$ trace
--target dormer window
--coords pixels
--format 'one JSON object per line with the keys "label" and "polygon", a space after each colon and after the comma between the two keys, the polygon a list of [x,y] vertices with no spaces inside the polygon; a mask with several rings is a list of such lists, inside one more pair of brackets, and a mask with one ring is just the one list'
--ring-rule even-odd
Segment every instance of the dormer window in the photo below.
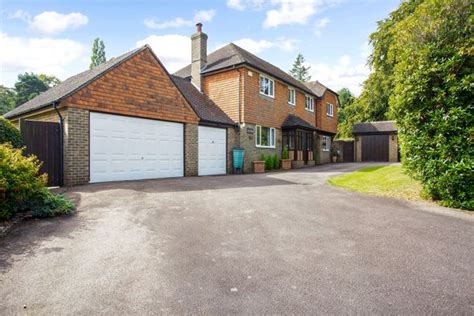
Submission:
{"label": "dormer window", "polygon": [[274,80],[266,76],[261,74],[260,77],[260,81],[259,88],[260,94],[273,98],[274,96]]}
{"label": "dormer window", "polygon": [[314,98],[310,96],[306,96],[305,99],[305,109],[309,111],[314,112]]}
{"label": "dormer window", "polygon": [[296,93],[295,89],[289,87],[288,90],[288,104],[292,105],[296,105]]}
{"label": "dormer window", "polygon": [[333,115],[333,104],[329,103],[327,103],[326,108],[327,116],[332,117],[333,117],[334,113]]}

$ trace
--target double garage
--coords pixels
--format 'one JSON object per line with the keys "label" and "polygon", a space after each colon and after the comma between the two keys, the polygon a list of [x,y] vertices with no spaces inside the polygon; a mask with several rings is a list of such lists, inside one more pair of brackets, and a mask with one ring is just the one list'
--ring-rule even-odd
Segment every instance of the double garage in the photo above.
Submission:
{"label": "double garage", "polygon": [[[184,133],[185,124],[170,122],[94,112],[90,112],[90,183],[113,181],[179,177],[184,176],[184,154],[185,150]],[[198,126],[198,175],[218,175],[226,173],[226,129],[206,126]]]}

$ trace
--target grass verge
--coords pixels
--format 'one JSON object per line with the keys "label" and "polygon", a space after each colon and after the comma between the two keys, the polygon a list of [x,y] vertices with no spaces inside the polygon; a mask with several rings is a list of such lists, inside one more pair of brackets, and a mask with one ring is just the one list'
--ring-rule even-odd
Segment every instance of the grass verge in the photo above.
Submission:
{"label": "grass verge", "polygon": [[354,172],[334,177],[329,179],[328,182],[333,185],[339,187],[354,191],[376,195],[412,200],[423,200],[421,195],[422,191],[422,187],[420,183],[406,175],[400,165],[394,165],[392,166],[379,166],[367,167]]}

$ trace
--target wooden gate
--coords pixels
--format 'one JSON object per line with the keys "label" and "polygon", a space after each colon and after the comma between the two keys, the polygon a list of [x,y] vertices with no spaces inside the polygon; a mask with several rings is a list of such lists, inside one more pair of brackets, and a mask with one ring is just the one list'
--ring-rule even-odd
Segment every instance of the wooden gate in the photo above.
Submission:
{"label": "wooden gate", "polygon": [[48,173],[48,186],[57,186],[61,185],[61,167],[62,163],[61,158],[61,145],[60,124],[52,122],[28,121],[23,121],[21,125],[21,132],[25,146],[26,146],[25,153],[26,155],[34,154],[42,163],[39,173]]}
{"label": "wooden gate", "polygon": [[389,135],[365,135],[360,138],[362,138],[362,161],[371,161],[384,162],[389,161]]}
{"label": "wooden gate", "polygon": [[343,144],[343,162],[354,162],[354,141],[344,141]]}

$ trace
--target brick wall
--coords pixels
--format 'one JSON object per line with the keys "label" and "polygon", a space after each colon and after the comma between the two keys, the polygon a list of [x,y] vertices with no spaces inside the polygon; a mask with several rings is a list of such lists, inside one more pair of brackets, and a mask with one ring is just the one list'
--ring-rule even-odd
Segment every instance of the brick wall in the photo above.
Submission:
{"label": "brick wall", "polygon": [[[336,95],[327,90],[326,91],[322,98],[318,98],[317,103],[316,120],[316,124],[319,129],[328,132],[333,133],[337,133],[337,122],[338,116],[337,99]],[[326,107],[327,103],[333,104],[333,118],[327,115]]]}
{"label": "brick wall", "polygon": [[323,135],[319,134],[318,135],[314,140],[314,145],[318,147],[315,150],[316,153],[319,157],[316,158],[316,162],[319,164],[322,164],[331,162],[330,151],[323,151],[322,144],[322,136]]}
{"label": "brick wall", "polygon": [[360,136],[355,136],[354,138],[356,154],[355,152],[355,161],[357,162],[361,162],[362,160],[362,137]]}
{"label": "brick wall", "polygon": [[67,116],[64,122],[65,126],[64,141],[64,186],[71,186],[85,184],[89,182],[89,111],[77,108],[68,108],[67,112]]}
{"label": "brick wall", "polygon": [[119,114],[179,122],[198,123],[198,118],[184,98],[174,85],[165,70],[148,49],[139,53],[64,100],[62,104],[73,106],[87,110]]}
{"label": "brick wall", "polygon": [[232,173],[233,168],[232,163],[233,165],[232,154],[232,149],[240,146],[239,135],[239,133],[234,129],[236,128],[227,128],[227,172],[228,174]]}
{"label": "brick wall", "polygon": [[185,176],[198,176],[198,124],[188,124],[190,123],[184,125],[185,133],[184,139],[185,145],[184,160],[185,158],[185,171],[184,169]]}
{"label": "brick wall", "polygon": [[396,134],[390,134],[389,137],[389,161],[392,162],[397,162],[398,160],[398,138]]}
{"label": "brick wall", "polygon": [[239,89],[239,80],[240,70],[231,70],[203,77],[203,92],[212,100],[235,122],[239,122],[239,98],[240,94]]}

